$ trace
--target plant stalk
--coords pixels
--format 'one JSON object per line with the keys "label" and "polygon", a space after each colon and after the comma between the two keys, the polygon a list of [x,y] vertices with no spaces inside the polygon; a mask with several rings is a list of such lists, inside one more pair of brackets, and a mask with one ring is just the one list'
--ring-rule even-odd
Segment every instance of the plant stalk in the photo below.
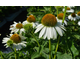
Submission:
{"label": "plant stalk", "polygon": [[53,60],[54,59],[56,58],[56,54],[58,49],[60,37],[59,35],[58,40],[55,52]]}
{"label": "plant stalk", "polygon": [[63,19],[62,23],[64,23],[65,15],[66,17],[66,12],[67,6],[65,6],[65,11],[64,12]]}
{"label": "plant stalk", "polygon": [[36,41],[38,45],[39,48],[40,46],[40,45],[38,41],[37,40],[34,35],[31,34],[31,35]]}
{"label": "plant stalk", "polygon": [[49,59],[51,59],[51,41],[49,39]]}
{"label": "plant stalk", "polygon": [[58,15],[58,7],[57,9],[57,17]]}

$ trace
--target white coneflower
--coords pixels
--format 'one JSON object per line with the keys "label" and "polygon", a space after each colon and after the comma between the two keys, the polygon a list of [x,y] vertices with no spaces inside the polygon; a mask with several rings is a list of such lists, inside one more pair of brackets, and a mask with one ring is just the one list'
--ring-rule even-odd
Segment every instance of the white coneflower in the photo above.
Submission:
{"label": "white coneflower", "polygon": [[69,15],[68,18],[69,20],[74,21],[78,20],[78,15],[77,17],[75,13],[73,13]]}
{"label": "white coneflower", "polygon": [[[26,38],[24,36],[16,34],[10,34],[10,37],[7,37],[3,38],[2,43],[7,43],[3,46],[6,46],[6,48],[10,46],[8,45],[11,45],[13,49],[16,48],[16,50],[21,50],[23,48],[21,47],[26,47],[26,44],[24,43],[28,43],[24,41]],[[12,41],[11,44],[8,42]]]}
{"label": "white coneflower", "polygon": [[[57,21],[61,22],[62,25],[63,17],[64,14],[63,13],[59,13],[56,18],[57,20]],[[65,20],[64,19],[64,24],[67,25],[67,21]]]}
{"label": "white coneflower", "polygon": [[[44,39],[46,39],[46,36],[49,41],[51,39],[55,40],[57,38],[57,31],[60,36],[63,36],[64,31],[63,30],[65,30],[64,26],[58,21],[57,20],[56,17],[53,15],[52,14],[47,14],[42,18],[42,20],[41,20],[41,24],[38,25],[38,26],[36,27],[37,29],[35,30],[35,33],[36,33],[40,31],[40,33],[39,33],[39,38],[43,37]],[[62,29],[64,29],[62,30]]]}
{"label": "white coneflower", "polygon": [[80,18],[80,10],[76,15],[79,20]]}
{"label": "white coneflower", "polygon": [[[74,10],[68,7],[67,6],[66,12],[69,13],[73,13],[74,11]],[[63,13],[65,9],[63,7]]]}
{"label": "white coneflower", "polygon": [[10,25],[10,29],[12,34],[13,32],[16,33],[20,31],[20,35],[22,32],[25,32],[25,28],[24,30],[23,25],[21,22],[18,23],[14,21],[14,24]]}
{"label": "white coneflower", "polygon": [[28,19],[23,22],[23,25],[31,23],[33,26],[33,28],[37,26],[38,24],[38,22],[36,22],[36,18],[32,15],[31,15],[26,18]]}
{"label": "white coneflower", "polygon": [[75,6],[66,6],[70,8],[75,8]]}

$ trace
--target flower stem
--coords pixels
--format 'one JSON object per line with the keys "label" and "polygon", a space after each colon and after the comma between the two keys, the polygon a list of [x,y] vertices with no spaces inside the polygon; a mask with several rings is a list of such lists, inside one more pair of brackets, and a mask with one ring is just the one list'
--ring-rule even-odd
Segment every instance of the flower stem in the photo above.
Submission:
{"label": "flower stem", "polygon": [[49,39],[49,59],[51,59],[51,41]]}
{"label": "flower stem", "polygon": [[62,23],[64,23],[64,21],[66,13],[67,6],[65,6],[65,11],[64,12],[63,19]]}
{"label": "flower stem", "polygon": [[33,34],[30,35],[36,40],[36,41],[38,45],[39,48],[40,46],[40,44],[39,43]]}
{"label": "flower stem", "polygon": [[55,52],[53,60],[54,59],[56,58],[56,54],[58,49],[60,37],[59,35],[58,40]]}
{"label": "flower stem", "polygon": [[15,53],[15,59],[17,59],[17,55],[15,47],[14,50],[10,45],[11,50]]}
{"label": "flower stem", "polygon": [[58,7],[57,9],[57,17],[58,15]]}
{"label": "flower stem", "polygon": [[15,59],[17,59],[17,52],[15,48],[14,47],[15,53]]}

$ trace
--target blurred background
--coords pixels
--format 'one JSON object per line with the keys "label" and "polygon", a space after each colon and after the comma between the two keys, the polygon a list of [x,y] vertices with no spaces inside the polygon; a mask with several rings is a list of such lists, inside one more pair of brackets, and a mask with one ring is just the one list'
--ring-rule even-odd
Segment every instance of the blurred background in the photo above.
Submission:
{"label": "blurred background", "polygon": [[3,38],[7,36],[5,35],[9,35],[10,31],[9,29],[11,24],[12,26],[13,22],[14,21],[19,22],[19,21],[23,22],[22,21],[26,20],[27,16],[27,6],[23,7],[24,6],[0,6],[0,35],[1,33],[0,40],[0,50],[4,51],[6,48],[3,46],[2,41]]}

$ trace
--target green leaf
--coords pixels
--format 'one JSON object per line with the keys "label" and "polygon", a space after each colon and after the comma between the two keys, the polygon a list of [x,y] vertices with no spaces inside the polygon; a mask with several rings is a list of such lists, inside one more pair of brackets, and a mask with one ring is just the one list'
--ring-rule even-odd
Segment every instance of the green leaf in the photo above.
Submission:
{"label": "green leaf", "polygon": [[40,53],[43,51],[44,47],[43,45],[40,45],[39,49]]}
{"label": "green leaf", "polygon": [[34,59],[40,57],[40,53],[39,52],[35,52],[31,55],[31,59]]}
{"label": "green leaf", "polygon": [[72,59],[72,56],[71,55],[66,53],[62,54],[63,53],[57,53],[57,59]]}
{"label": "green leaf", "polygon": [[39,51],[39,47],[35,47],[33,48],[37,50],[38,53]]}
{"label": "green leaf", "polygon": [[72,44],[71,48],[72,54],[73,52],[74,57],[78,55],[79,53],[79,52],[74,45],[75,44]]}
{"label": "green leaf", "polygon": [[49,55],[43,52],[41,54],[45,59],[49,59]]}
{"label": "green leaf", "polygon": [[55,49],[55,45],[51,45],[51,50],[53,51]]}
{"label": "green leaf", "polygon": [[43,6],[45,7],[43,8],[47,11],[50,11],[50,7]]}
{"label": "green leaf", "polygon": [[80,35],[74,35],[75,38],[80,39]]}
{"label": "green leaf", "polygon": [[10,56],[9,59],[15,59],[15,56]]}
{"label": "green leaf", "polygon": [[49,53],[49,48],[44,48],[43,52],[48,53]]}

